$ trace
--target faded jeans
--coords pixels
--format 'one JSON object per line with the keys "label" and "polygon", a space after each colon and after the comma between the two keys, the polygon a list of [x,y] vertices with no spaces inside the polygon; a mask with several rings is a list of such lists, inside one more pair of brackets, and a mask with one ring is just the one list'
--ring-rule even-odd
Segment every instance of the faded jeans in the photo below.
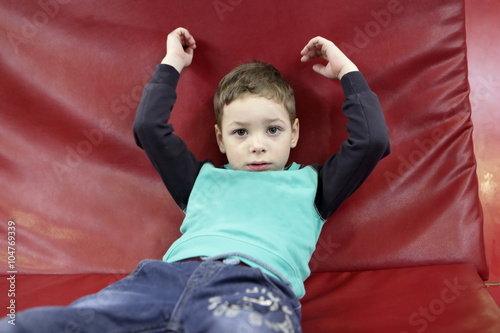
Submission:
{"label": "faded jeans", "polygon": [[170,263],[154,260],[143,260],[132,274],[95,294],[83,297],[66,307],[40,307],[17,313],[15,326],[8,324],[5,318],[0,324],[0,332],[41,332],[46,333],[117,332],[126,333],[152,332],[218,333],[231,332],[241,333],[254,332],[301,332],[300,323],[300,303],[291,289],[280,281],[269,276],[259,269],[238,265],[238,259],[224,262],[212,260]]}

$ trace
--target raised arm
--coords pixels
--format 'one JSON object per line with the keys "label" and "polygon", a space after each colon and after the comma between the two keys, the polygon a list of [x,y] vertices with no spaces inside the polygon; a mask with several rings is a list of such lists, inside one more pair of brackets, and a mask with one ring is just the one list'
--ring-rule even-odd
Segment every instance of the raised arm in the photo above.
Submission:
{"label": "raised arm", "polygon": [[136,115],[133,126],[134,135],[137,145],[144,150],[156,170],[160,175],[170,193],[181,209],[185,209],[191,190],[202,163],[190,152],[183,141],[173,133],[173,126],[168,123],[172,109],[176,100],[176,87],[181,71],[191,63],[193,56],[193,51],[196,46],[194,39],[186,29],[178,28],[168,35],[167,42],[167,52],[161,64],[157,67],[152,79],[145,87]]}
{"label": "raised arm", "polygon": [[327,65],[317,64],[312,68],[320,74],[331,79],[340,79],[345,96],[345,100],[342,107],[344,114],[348,119],[346,127],[349,134],[347,139],[343,142],[339,151],[328,159],[323,165],[314,165],[319,174],[318,192],[315,203],[321,215],[325,220],[333,214],[338,208],[365,180],[379,161],[390,153],[390,144],[388,136],[388,131],[380,104],[376,95],[372,92],[364,78],[355,65],[332,42],[320,37],[312,38],[301,53],[303,62],[320,57],[327,61]]}

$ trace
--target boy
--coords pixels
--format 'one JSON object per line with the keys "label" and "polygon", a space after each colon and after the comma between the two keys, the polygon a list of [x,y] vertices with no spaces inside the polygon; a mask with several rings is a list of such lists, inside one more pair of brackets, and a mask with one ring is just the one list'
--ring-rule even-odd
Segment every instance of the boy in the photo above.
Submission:
{"label": "boy", "polygon": [[[220,151],[227,156],[228,164],[217,169],[210,160],[198,161],[180,138],[173,134],[173,128],[168,122],[176,98],[175,89],[181,71],[191,64],[196,44],[192,35],[184,28],[178,28],[168,35],[166,56],[156,70],[151,82],[145,87],[134,124],[134,133],[137,144],[144,150],[163,180],[173,198],[186,214],[181,229],[183,235],[169,248],[162,261],[144,260],[131,275],[96,294],[85,297],[64,308],[40,308],[19,314],[15,331],[64,331],[69,325],[81,332],[300,332],[300,299],[305,293],[304,282],[310,273],[308,266],[323,224],[362,183],[380,160],[390,152],[387,129],[379,103],[355,65],[331,42],[321,37],[312,38],[301,52],[303,62],[319,57],[328,61],[326,65],[315,64],[312,69],[327,78],[340,79],[346,99],[342,109],[349,120],[347,126],[349,136],[339,151],[323,165],[317,164],[306,166],[288,162],[290,150],[296,146],[299,138],[299,122],[296,117],[293,90],[273,66],[258,62],[239,66],[223,78],[214,97],[214,107],[216,115],[215,135]],[[0,328],[13,329],[4,324]]]}

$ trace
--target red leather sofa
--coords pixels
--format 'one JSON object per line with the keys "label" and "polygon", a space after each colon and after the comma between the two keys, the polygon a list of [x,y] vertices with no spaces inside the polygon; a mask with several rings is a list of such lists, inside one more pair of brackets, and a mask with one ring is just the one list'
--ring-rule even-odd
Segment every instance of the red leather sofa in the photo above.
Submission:
{"label": "red leather sofa", "polygon": [[337,43],[359,67],[379,97],[391,132],[392,154],[381,162],[365,183],[327,222],[310,265],[313,273],[306,283],[306,295],[303,299],[303,332],[500,332],[500,309],[483,285],[488,276],[482,229],[482,216],[471,135],[472,128],[467,73],[464,2],[453,0],[419,1],[403,0],[347,1],[262,1],[224,0],[202,1],[97,1],[44,0],[7,2],[0,4],[1,43],[0,190],[0,268],[0,314],[7,315],[38,305],[66,305],[80,296],[91,293],[127,275],[143,258],[160,258],[178,235],[183,213],[176,206],[141,150],[134,145],[131,127],[142,90],[165,51],[166,34],[180,25],[190,29],[198,43],[193,64],[183,72],[178,89],[178,100],[172,119],[176,131],[200,159],[211,158],[218,163],[226,162],[218,152],[213,133],[212,97],[220,78],[238,64],[256,59],[273,63],[294,86],[301,127],[301,140],[290,158],[301,163],[322,162],[337,149],[346,136],[345,121],[340,111],[343,96],[339,85],[315,74],[310,65],[300,63],[300,50],[310,38],[319,34]]}

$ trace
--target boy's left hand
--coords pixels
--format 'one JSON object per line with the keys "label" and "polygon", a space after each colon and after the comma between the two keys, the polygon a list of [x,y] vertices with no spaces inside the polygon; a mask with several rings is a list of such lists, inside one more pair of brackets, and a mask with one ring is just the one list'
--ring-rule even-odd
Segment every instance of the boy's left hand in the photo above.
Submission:
{"label": "boy's left hand", "polygon": [[318,36],[310,40],[301,52],[302,57],[300,61],[305,62],[315,58],[322,58],[328,61],[327,65],[316,64],[312,67],[316,72],[330,79],[341,79],[343,75],[349,72],[358,70],[355,64],[332,42],[322,37]]}

